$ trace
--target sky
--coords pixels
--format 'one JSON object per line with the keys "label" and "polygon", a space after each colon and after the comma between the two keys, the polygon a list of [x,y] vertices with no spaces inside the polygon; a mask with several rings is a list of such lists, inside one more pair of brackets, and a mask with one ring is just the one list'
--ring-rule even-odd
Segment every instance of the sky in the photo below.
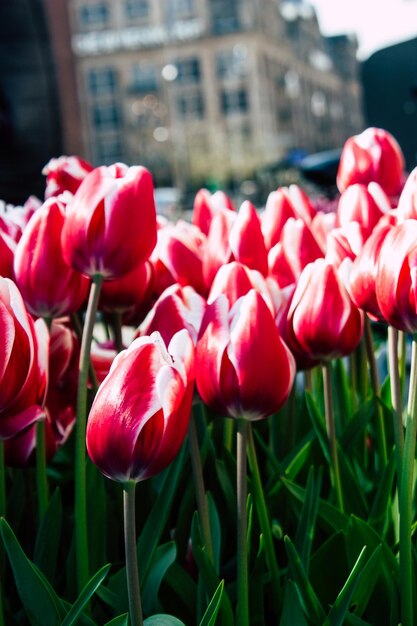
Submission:
{"label": "sky", "polygon": [[417,0],[308,0],[316,9],[321,30],[324,35],[332,35],[350,32],[357,34],[359,42],[358,56],[362,59],[366,58],[376,50],[407,39],[417,37]]}

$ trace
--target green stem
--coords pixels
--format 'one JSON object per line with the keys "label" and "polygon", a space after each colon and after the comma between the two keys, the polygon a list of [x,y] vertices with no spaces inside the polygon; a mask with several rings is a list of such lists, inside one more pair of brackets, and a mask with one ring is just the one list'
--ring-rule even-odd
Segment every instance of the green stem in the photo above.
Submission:
{"label": "green stem", "polygon": [[207,553],[213,564],[214,561],[210,523],[207,500],[205,489],[202,465],[197,433],[194,416],[192,414],[188,430],[190,455],[195,487],[195,492],[200,522],[202,527],[202,531]]}
{"label": "green stem", "polygon": [[400,387],[401,397],[404,397],[404,390],[406,378],[406,354],[407,348],[406,344],[407,334],[403,331],[397,331],[398,335],[398,362],[400,383]]}
{"label": "green stem", "polygon": [[248,574],[248,557],[247,534],[247,446],[248,424],[247,420],[238,418],[237,423],[237,599],[236,622],[239,626],[249,626],[249,597]]}
{"label": "green stem", "polygon": [[[375,355],[375,350],[369,317],[365,315],[364,335],[367,355],[370,372],[371,385],[375,399],[378,397],[380,385]],[[381,468],[382,469],[386,466],[388,457],[387,452],[387,446],[383,412],[380,403],[376,401],[376,414],[377,420],[376,429]]]}
{"label": "green stem", "polygon": [[413,569],[412,540],[411,534],[412,518],[412,504],[417,426],[417,336],[413,336],[412,353],[407,416],[406,429],[400,491],[400,505],[399,509],[400,515],[400,540],[399,544],[400,568],[401,612],[402,626],[413,626],[413,600],[414,592]]}
{"label": "green stem", "polygon": [[48,504],[49,497],[48,492],[47,468],[46,457],[45,426],[45,421],[43,420],[36,423],[36,478],[37,490],[38,512],[38,516],[39,522],[41,522],[45,514]]}
{"label": "green stem", "polygon": [[100,291],[103,279],[101,275],[95,275],[92,282],[82,337],[79,367],[77,404],[77,416],[75,432],[75,541],[78,591],[81,592],[89,578],[88,538],[87,533],[86,472],[86,445],[85,441],[87,412],[87,394],[88,374],[90,362],[90,351]]}
{"label": "green stem", "polygon": [[113,312],[113,324],[114,339],[117,352],[121,352],[124,348],[122,334],[122,312]]}
{"label": "green stem", "polygon": [[248,456],[252,479],[252,486],[261,530],[263,537],[267,562],[270,570],[273,588],[273,600],[275,604],[276,614],[280,614],[281,585],[278,565],[275,552],[271,528],[271,524],[265,500],[259,468],[251,423],[248,424]]}
{"label": "green stem", "polygon": [[136,482],[130,481],[123,485],[124,521],[125,555],[126,561],[126,573],[129,604],[130,622],[131,626],[143,626],[143,620],[140,591],[136,544],[135,496],[135,492]]}
{"label": "green stem", "polygon": [[6,517],[6,484],[5,465],[4,442],[0,440],[0,517]]}
{"label": "green stem", "polygon": [[231,418],[225,418],[223,421],[224,427],[223,425],[224,446],[227,451],[231,453],[232,451],[233,444],[234,424],[234,420]]}
{"label": "green stem", "polygon": [[341,483],[335,428],[334,409],[332,387],[332,382],[331,363],[330,361],[323,364],[323,385],[325,409],[325,416],[327,432],[330,446],[331,460],[331,472],[332,482],[336,492],[339,507],[342,513],[344,509],[343,493]]}
{"label": "green stem", "polygon": [[399,490],[401,486],[402,465],[404,453],[404,433],[402,415],[402,398],[400,377],[399,372],[398,349],[398,330],[389,325],[388,330],[388,363],[390,379],[391,397],[392,401],[394,434],[397,474],[397,481]]}

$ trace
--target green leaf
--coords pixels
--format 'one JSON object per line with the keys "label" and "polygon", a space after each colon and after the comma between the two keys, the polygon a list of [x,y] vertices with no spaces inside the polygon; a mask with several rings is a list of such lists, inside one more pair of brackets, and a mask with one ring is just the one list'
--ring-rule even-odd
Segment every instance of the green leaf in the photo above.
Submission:
{"label": "green leaf", "polygon": [[368,523],[375,528],[375,530],[380,531],[383,533],[388,525],[391,508],[391,502],[392,492],[395,475],[396,464],[395,459],[395,452],[393,449],[386,465],[376,493],[368,519]]}
{"label": "green leaf", "polygon": [[86,487],[87,491],[88,527],[90,566],[90,571],[96,571],[105,563],[109,560],[106,552],[107,530],[107,524],[102,522],[109,519],[108,508],[108,501],[105,488],[105,478],[94,464],[88,459],[86,465]]}
{"label": "green leaf", "polygon": [[184,607],[189,611],[191,621],[191,616],[195,615],[196,603],[197,585],[191,576],[176,562],[174,562],[167,572],[165,579],[165,583],[171,587],[177,598],[176,605],[181,601]]}
{"label": "green leaf", "polygon": [[129,617],[128,613],[126,613],[115,618],[105,624],[104,626],[129,626]]}
{"label": "green leaf", "polygon": [[363,435],[365,427],[367,426],[375,412],[375,398],[371,397],[360,405],[359,409],[357,411],[349,421],[345,429],[339,439],[339,444],[341,448],[345,453],[353,449],[356,444],[359,437]]}
{"label": "green leaf", "polygon": [[12,530],[5,519],[0,519],[0,530],[4,545],[6,549],[13,572],[16,586],[21,600],[27,615],[32,626],[58,626],[61,624],[60,613],[60,600],[46,579],[40,571],[26,556]]}
{"label": "green leaf", "polygon": [[359,582],[361,574],[365,564],[366,558],[366,545],[362,550],[343,588],[337,597],[334,604],[329,613],[325,621],[323,626],[343,626],[343,624],[351,603],[352,597]]}
{"label": "green leaf", "polygon": [[322,606],[313,589],[308,579],[300,558],[293,544],[288,536],[284,537],[285,546],[289,562],[290,573],[297,586],[303,604],[303,608],[306,615],[313,623],[321,626],[326,616]]}
{"label": "green leaf", "polygon": [[176,559],[177,550],[175,542],[169,542],[157,548],[146,578],[143,585],[142,598],[143,610],[146,615],[157,609],[158,598],[158,594],[161,582],[168,569]]}
{"label": "green leaf", "polygon": [[62,502],[60,490],[57,488],[48,502],[48,506],[38,531],[35,544],[33,561],[45,575],[49,581],[53,581],[55,577],[58,550],[60,542],[62,526]]}
{"label": "green leaf", "polygon": [[176,618],[170,615],[164,614],[158,614],[147,618],[144,622],[144,626],[186,626],[183,622]]}
{"label": "green leaf", "polygon": [[[198,568],[199,573],[204,584],[205,589],[209,596],[213,596],[220,583],[219,579],[210,560],[207,555],[201,536],[198,520],[198,515],[196,511],[193,518],[191,533],[192,547],[194,558]],[[230,600],[225,590],[221,597],[220,618],[220,624],[223,626],[233,626],[234,622]]]}
{"label": "green leaf", "polygon": [[224,592],[224,579],[219,584],[200,622],[199,626],[215,626],[216,618],[220,608],[223,594]]}
{"label": "green leaf", "polygon": [[361,616],[365,611],[368,605],[369,601],[381,572],[382,545],[379,545],[375,550],[364,566],[360,579],[360,583],[357,587],[352,598],[351,606],[355,607],[353,613],[357,616]]}
{"label": "green leaf", "polygon": [[97,589],[101,584],[109,572],[111,566],[109,564],[104,566],[88,581],[63,621],[62,626],[73,626],[77,621],[83,609],[89,601]]}
{"label": "green leaf", "polygon": [[285,586],[283,609],[279,626],[308,626],[300,601],[299,595],[295,583],[290,579]]}
{"label": "green leaf", "polygon": [[220,564],[221,540],[221,528],[220,521],[218,513],[212,494],[209,492],[207,492],[207,501],[211,534],[213,551],[214,563],[215,568],[217,573],[219,572]]}
{"label": "green leaf", "polygon": [[309,568],[310,555],[313,539],[318,508],[322,474],[321,470],[316,481],[314,467],[311,467],[309,472],[305,497],[300,518],[294,543],[299,554],[305,571],[308,572]]}
{"label": "green leaf", "polygon": [[306,391],[306,401],[307,409],[324,456],[329,466],[332,464],[331,458],[328,438],[323,418],[321,414],[315,401],[310,393]]}
{"label": "green leaf", "polygon": [[176,491],[185,456],[185,446],[183,445],[182,449],[174,462],[168,469],[158,497],[147,519],[138,541],[138,560],[141,580],[145,580],[153,555],[159,543],[163,531],[166,525]]}
{"label": "green leaf", "polygon": [[[349,517],[343,513],[338,509],[324,500],[319,498],[318,511],[318,516],[335,530],[342,530],[346,528],[349,522]],[[304,502],[306,495],[306,489],[290,481],[283,477],[281,477],[281,481],[291,494],[300,502]]]}

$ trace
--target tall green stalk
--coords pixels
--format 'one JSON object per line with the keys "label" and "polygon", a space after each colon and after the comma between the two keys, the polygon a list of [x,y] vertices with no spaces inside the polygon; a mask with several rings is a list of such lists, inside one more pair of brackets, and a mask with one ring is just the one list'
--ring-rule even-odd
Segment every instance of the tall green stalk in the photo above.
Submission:
{"label": "tall green stalk", "polygon": [[271,575],[273,590],[273,599],[275,606],[277,615],[279,615],[280,610],[281,590],[281,586],[279,570],[274,547],[270,521],[263,490],[261,477],[258,464],[255,445],[251,423],[248,424],[248,456],[252,479],[253,493],[262,534],[264,540],[265,552],[268,565]]}
{"label": "tall green stalk", "polygon": [[136,527],[135,504],[135,492],[136,484],[133,480],[123,484],[124,522],[124,531],[127,585],[129,602],[130,626],[143,626],[143,618],[141,602],[139,578],[136,545]]}
{"label": "tall green stalk", "polygon": [[326,427],[330,446],[331,462],[331,476],[334,489],[335,488],[338,504],[341,511],[344,512],[344,506],[343,493],[341,483],[337,445],[335,427],[334,408],[332,388],[332,382],[331,363],[330,361],[323,364],[323,385],[325,409],[325,413]]}
{"label": "tall green stalk", "polygon": [[89,568],[87,522],[86,481],[86,444],[85,440],[87,413],[87,396],[88,374],[90,362],[90,351],[103,276],[96,274],[92,281],[82,337],[79,367],[77,404],[77,415],[75,431],[75,542],[78,589],[80,593],[89,579]]}
{"label": "tall green stalk", "polygon": [[393,418],[394,434],[398,489],[400,490],[401,484],[402,467],[404,452],[404,433],[402,415],[402,397],[398,355],[398,330],[389,325],[388,330],[388,363],[390,379],[391,396],[393,409]]}
{"label": "tall green stalk", "polygon": [[[369,317],[365,315],[364,335],[365,339],[366,350],[370,373],[370,379],[374,397],[377,398],[380,386],[378,372],[375,355],[375,350]],[[383,412],[380,403],[376,402],[376,416],[377,420],[376,425],[376,431],[381,469],[385,468],[388,459],[386,437]]]}
{"label": "tall green stalk", "polygon": [[36,423],[36,480],[37,490],[38,512],[38,516],[39,522],[41,522],[45,514],[48,504],[48,490],[46,454],[45,427],[45,421],[43,420]]}
{"label": "tall green stalk", "polygon": [[248,572],[247,520],[247,451],[248,421],[244,419],[238,419],[237,422],[237,597],[236,624],[240,626],[249,626],[249,595]]}
{"label": "tall green stalk", "polygon": [[417,335],[413,335],[412,354],[407,415],[403,462],[401,477],[399,498],[400,528],[400,541],[399,545],[400,567],[401,612],[402,626],[413,626],[413,599],[415,591],[413,576],[413,552],[411,532],[412,520],[412,502],[414,478],[414,469],[417,427]]}
{"label": "tall green stalk", "polygon": [[195,487],[195,492],[200,521],[205,545],[210,560],[214,562],[212,541],[208,506],[204,482],[203,471],[194,415],[191,415],[188,431],[189,445],[192,468]]}

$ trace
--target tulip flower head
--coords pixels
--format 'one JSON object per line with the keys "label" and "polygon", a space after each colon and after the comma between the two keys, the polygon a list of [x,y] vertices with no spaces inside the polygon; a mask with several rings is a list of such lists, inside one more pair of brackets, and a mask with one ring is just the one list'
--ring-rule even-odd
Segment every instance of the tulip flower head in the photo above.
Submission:
{"label": "tulip flower head", "polygon": [[90,277],[100,273],[105,279],[119,278],[132,271],[141,263],[148,259],[156,243],[156,213],[154,200],[152,176],[148,170],[140,166],[130,167],[119,163],[108,167],[102,166],[95,169],[86,176],[66,209],[66,217],[61,238],[64,258],[66,263],[78,271]]}
{"label": "tulip flower head", "polygon": [[281,338],[271,313],[261,294],[252,289],[245,295],[240,298],[230,307],[226,295],[219,295],[207,308],[203,320],[196,352],[196,382],[198,390],[204,402],[218,412],[231,417],[258,420],[267,417],[277,411],[285,402],[290,392],[295,374],[295,363],[292,355]]}
{"label": "tulip flower head", "polygon": [[347,355],[355,349],[361,339],[363,328],[363,315],[352,301],[334,266],[323,259],[318,259],[313,263],[307,265],[301,275],[288,312],[289,332],[309,358],[325,361]]}
{"label": "tulip flower head", "polygon": [[360,134],[350,137],[345,144],[341,156],[337,177],[337,187],[342,194],[351,184],[359,183],[367,185],[371,182],[378,182],[388,196],[394,196],[400,193],[403,183],[405,160],[400,147],[394,137],[387,130],[370,127]]}
{"label": "tulip flower head", "polygon": [[161,471],[174,459],[182,444],[189,424],[194,382],[194,345],[187,331],[183,330],[174,335],[167,348],[158,332],[148,337],[140,337],[116,357],[108,374],[98,391],[91,409],[87,425],[87,449],[90,457],[104,475],[118,482],[140,481],[150,477]]}
{"label": "tulip flower head", "polygon": [[42,172],[46,177],[46,184],[45,197],[48,198],[58,195],[68,190],[71,194],[75,193],[83,180],[88,173],[93,170],[93,166],[86,161],[76,156],[66,156],[64,155],[57,158],[52,158],[44,167]]}
{"label": "tulip flower head", "polygon": [[15,284],[9,279],[0,277],[0,321],[2,341],[0,356],[0,387],[1,391],[0,410],[0,439],[8,439],[45,416],[42,407],[46,387],[47,367],[47,355],[44,347],[47,343],[47,329],[45,323],[40,319],[34,324],[24,305],[22,298]]}

